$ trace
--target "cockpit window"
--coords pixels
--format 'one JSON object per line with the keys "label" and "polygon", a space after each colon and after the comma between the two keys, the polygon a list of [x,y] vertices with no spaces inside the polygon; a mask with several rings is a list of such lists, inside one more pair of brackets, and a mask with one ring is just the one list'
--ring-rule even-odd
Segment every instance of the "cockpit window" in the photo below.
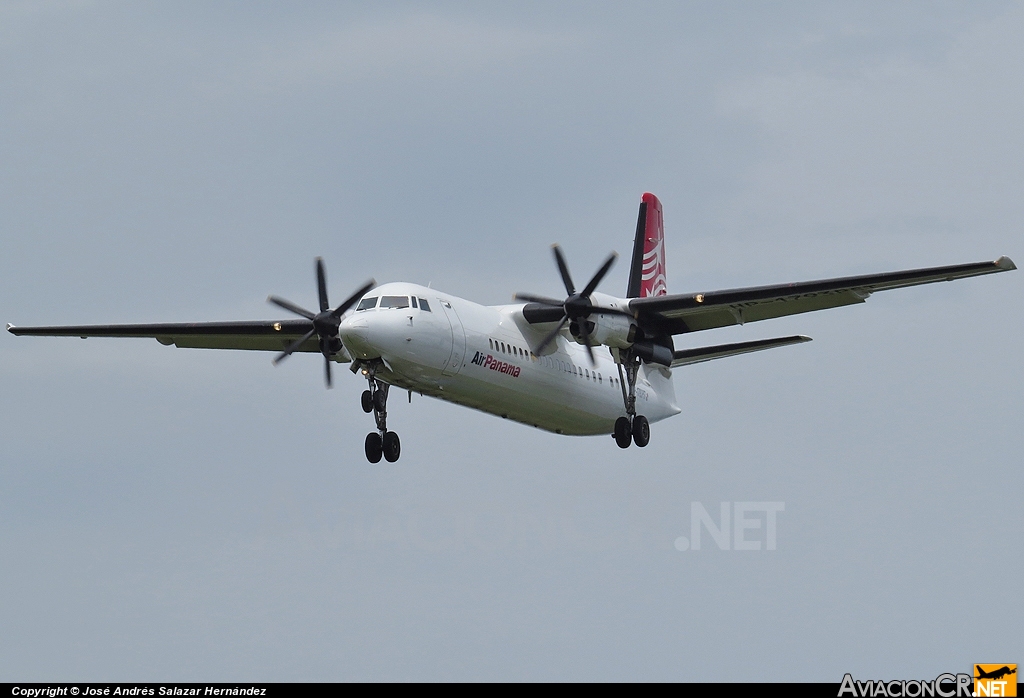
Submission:
{"label": "cockpit window", "polygon": [[356,309],[357,311],[361,311],[374,308],[377,302],[377,297],[366,297],[361,300],[358,305]]}
{"label": "cockpit window", "polygon": [[427,312],[431,312],[430,306],[425,298],[419,298],[419,303],[420,309]]}
{"label": "cockpit window", "polygon": [[405,296],[381,296],[380,309],[389,308],[406,308],[410,307],[409,297]]}

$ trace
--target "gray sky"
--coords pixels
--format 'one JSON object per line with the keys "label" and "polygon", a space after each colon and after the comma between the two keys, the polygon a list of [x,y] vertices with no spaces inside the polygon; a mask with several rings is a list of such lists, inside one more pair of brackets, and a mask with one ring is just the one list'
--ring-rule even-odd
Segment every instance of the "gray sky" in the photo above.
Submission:
{"label": "gray sky", "polygon": [[[1022,661],[1020,590],[1022,539],[1023,273],[876,294],[867,304],[678,338],[677,347],[805,333],[815,342],[675,371],[683,414],[653,426],[651,446],[620,451],[609,438],[563,438],[425,398],[394,401],[389,424],[403,436],[401,462],[369,466],[361,451],[371,421],[357,406],[362,383],[343,370],[328,393],[316,356],[298,356],[274,369],[267,353],[176,350],[148,341],[0,337],[0,678],[7,680],[227,680],[474,679],[838,680],[849,670],[858,678],[928,678],[978,662]],[[629,252],[640,193],[653,190],[665,204],[669,292],[686,292],[1011,257],[1021,264],[1024,211],[1024,6],[1008,3],[666,4],[524,3],[487,10],[478,3],[431,4],[6,2],[0,11],[0,321],[21,324],[222,320],[279,317],[263,300],[271,292],[308,305],[315,296],[313,257],[326,257],[332,297],[341,299],[365,279],[420,281],[487,304],[506,302],[517,289],[556,295],[560,284],[547,245],[561,242],[576,276],[587,276],[610,250]],[[696,500],[717,514],[719,501],[783,501],[776,551],[676,550]],[[622,294],[629,269],[620,262],[601,289]]]}

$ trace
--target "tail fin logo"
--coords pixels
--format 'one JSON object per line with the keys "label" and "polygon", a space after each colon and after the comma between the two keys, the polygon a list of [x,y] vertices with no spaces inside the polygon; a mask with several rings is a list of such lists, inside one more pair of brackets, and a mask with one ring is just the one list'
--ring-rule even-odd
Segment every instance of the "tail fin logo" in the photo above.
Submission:
{"label": "tail fin logo", "polygon": [[[660,200],[652,193],[645,193],[642,198],[642,205],[646,213],[642,228],[638,226],[638,236],[642,235],[643,250],[641,263],[639,297],[659,296],[667,294],[666,266],[665,261],[663,212]],[[638,247],[641,241],[637,239],[634,246]]]}
{"label": "tail fin logo", "polygon": [[646,193],[641,198],[627,292],[629,298],[667,295],[666,265],[665,261],[663,216],[661,203],[654,194]]}
{"label": "tail fin logo", "polygon": [[660,237],[655,239],[647,238],[649,249],[645,250],[642,263],[641,286],[640,297],[667,295],[667,283],[665,271],[664,242]]}

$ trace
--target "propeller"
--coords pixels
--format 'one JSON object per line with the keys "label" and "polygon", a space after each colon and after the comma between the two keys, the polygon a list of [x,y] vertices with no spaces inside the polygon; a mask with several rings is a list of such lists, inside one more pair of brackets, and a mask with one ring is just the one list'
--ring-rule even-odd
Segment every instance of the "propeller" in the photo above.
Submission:
{"label": "propeller", "polygon": [[557,336],[568,322],[575,321],[592,365],[596,364],[590,341],[590,334],[585,319],[594,312],[627,315],[631,315],[616,308],[603,308],[594,305],[590,297],[616,260],[618,255],[613,251],[582,290],[577,293],[561,248],[556,244],[552,246],[557,265],[568,296],[563,301],[546,297],[523,293],[516,293],[515,299],[528,301],[561,308],[563,314],[556,328],[545,337],[535,351],[540,354]]}
{"label": "propeller", "polygon": [[325,269],[322,258],[318,257],[316,261],[318,296],[320,312],[314,313],[287,300],[271,295],[267,301],[311,321],[313,326],[304,336],[293,342],[272,361],[276,365],[300,348],[303,344],[314,336],[318,337],[320,351],[325,360],[325,383],[327,388],[332,388],[331,355],[341,349],[339,330],[342,315],[376,284],[372,278],[337,307],[331,310],[328,299]]}

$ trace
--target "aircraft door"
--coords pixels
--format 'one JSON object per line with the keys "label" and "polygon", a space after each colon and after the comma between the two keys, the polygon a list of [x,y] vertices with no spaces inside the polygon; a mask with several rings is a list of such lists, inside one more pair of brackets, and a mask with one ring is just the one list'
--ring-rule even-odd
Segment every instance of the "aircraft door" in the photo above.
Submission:
{"label": "aircraft door", "polygon": [[448,301],[439,299],[441,307],[450,324],[452,333],[452,351],[442,370],[443,375],[456,375],[464,363],[466,348],[466,339],[464,329],[458,314]]}

